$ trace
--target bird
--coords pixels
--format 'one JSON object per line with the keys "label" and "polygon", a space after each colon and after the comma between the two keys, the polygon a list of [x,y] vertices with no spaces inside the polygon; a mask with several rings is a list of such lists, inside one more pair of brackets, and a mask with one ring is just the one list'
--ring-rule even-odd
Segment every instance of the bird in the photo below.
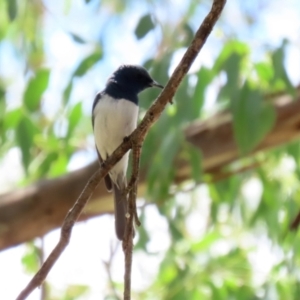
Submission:
{"label": "bird", "polygon": [[[96,148],[100,165],[120,146],[124,139],[130,135],[137,126],[139,103],[138,94],[144,90],[151,87],[157,87],[163,89],[164,87],[153,79],[151,77],[145,68],[137,65],[121,65],[109,78],[103,91],[97,93],[92,106],[92,122]],[[104,179],[106,187],[108,191],[113,191],[114,199],[115,230],[118,239],[122,241],[124,239],[126,222],[127,202],[127,197],[124,192],[127,185],[126,175],[129,157],[128,151],[121,159],[109,172]]]}

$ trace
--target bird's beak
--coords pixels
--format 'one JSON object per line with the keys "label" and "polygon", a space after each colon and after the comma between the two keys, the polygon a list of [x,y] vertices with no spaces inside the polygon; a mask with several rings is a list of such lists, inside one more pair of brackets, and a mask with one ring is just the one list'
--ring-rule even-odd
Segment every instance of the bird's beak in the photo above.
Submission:
{"label": "bird's beak", "polygon": [[157,87],[163,89],[164,87],[164,86],[160,84],[155,81],[151,81],[153,82],[149,85],[152,87]]}

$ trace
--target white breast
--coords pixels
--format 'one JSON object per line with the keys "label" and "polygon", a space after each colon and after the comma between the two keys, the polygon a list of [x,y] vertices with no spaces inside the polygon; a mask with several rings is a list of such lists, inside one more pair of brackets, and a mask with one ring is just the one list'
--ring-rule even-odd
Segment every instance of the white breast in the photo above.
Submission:
{"label": "white breast", "polygon": [[[105,160],[123,141],[124,137],[130,135],[136,127],[138,115],[138,106],[130,101],[123,99],[116,100],[105,94],[98,102],[94,109],[94,132],[96,145],[101,157]],[[118,178],[126,175],[128,163],[128,153],[126,153],[122,159],[114,166],[110,173],[112,180],[116,183],[118,182]]]}

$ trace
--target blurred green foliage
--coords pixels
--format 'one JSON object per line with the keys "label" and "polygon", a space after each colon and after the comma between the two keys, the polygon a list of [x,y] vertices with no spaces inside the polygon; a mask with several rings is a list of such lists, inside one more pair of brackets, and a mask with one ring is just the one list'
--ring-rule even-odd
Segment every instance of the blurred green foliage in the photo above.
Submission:
{"label": "blurred green foliage", "polygon": [[[168,223],[171,244],[164,254],[157,276],[146,290],[135,292],[135,299],[248,299],[298,299],[300,294],[299,275],[300,251],[299,232],[289,233],[289,225],[300,205],[300,145],[295,142],[274,150],[241,159],[238,163],[240,167],[250,163],[260,163],[260,168],[235,175],[213,184],[202,170],[202,155],[184,140],[183,129],[192,122],[226,108],[232,113],[234,135],[241,155],[249,154],[272,128],[275,118],[273,106],[264,100],[264,95],[280,91],[294,95],[295,91],[286,72],[284,63],[287,41],[283,41],[282,45],[267,52],[262,60],[253,61],[251,55],[252,49],[244,42],[227,37],[212,67],[200,66],[185,78],[175,96],[173,105],[168,106],[147,137],[143,148],[142,166],[147,166],[147,199],[157,203],[158,210]],[[40,179],[58,176],[66,173],[70,161],[74,154],[86,146],[88,137],[91,133],[90,115],[85,112],[82,102],[71,101],[77,80],[81,80],[106,57],[103,37],[94,40],[73,32],[68,34],[77,44],[89,44],[90,50],[67,77],[66,85],[60,93],[59,108],[51,117],[43,107],[43,99],[49,88],[55,68],[47,65],[43,26],[45,4],[39,1],[0,0],[0,41],[10,44],[20,64],[25,84],[21,104],[11,107],[6,90],[10,84],[0,77],[0,154],[3,161],[11,148],[20,148],[25,175],[22,184],[28,184]],[[157,34],[153,57],[145,61],[144,65],[158,82],[166,83],[176,55],[189,45],[195,30],[191,21],[197,12],[198,1],[188,1],[186,10],[178,20],[160,20],[151,10],[151,3],[157,1],[148,1],[149,13],[142,13],[133,33],[141,42],[151,34]],[[185,186],[176,186],[176,193],[169,193],[175,178],[174,162],[179,157],[190,161],[194,185],[204,180],[209,200],[205,230],[193,237],[188,228],[188,220],[201,201],[196,187],[186,193],[187,203],[179,202],[177,193],[184,190]],[[257,267],[250,258],[255,251],[256,240],[266,238],[278,254],[277,261],[267,270]],[[130,16],[130,11],[125,7],[135,1],[115,1],[99,1],[100,9],[110,9],[116,19]],[[37,250],[31,243],[22,261],[25,269],[33,273],[38,267]],[[69,288],[58,298],[53,297],[48,299],[76,299],[87,291],[89,287],[77,285]],[[147,90],[140,96],[141,116],[157,96],[156,90]],[[140,228],[136,250],[148,253],[147,245],[151,238],[145,228]],[[244,192],[246,185],[254,181],[262,189],[256,200]],[[208,92],[212,88],[217,92],[212,111],[205,109]],[[287,160],[293,167],[287,171],[285,165]],[[64,1],[67,8],[72,6],[72,1]],[[98,2],[86,0],[86,6]],[[142,212],[142,223],[146,215]],[[262,279],[256,280],[259,275]]]}

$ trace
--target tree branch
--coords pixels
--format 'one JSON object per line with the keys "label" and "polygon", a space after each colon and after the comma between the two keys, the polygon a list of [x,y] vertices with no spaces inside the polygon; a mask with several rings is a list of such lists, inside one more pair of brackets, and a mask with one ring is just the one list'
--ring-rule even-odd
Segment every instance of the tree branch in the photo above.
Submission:
{"label": "tree branch", "polygon": [[[60,240],[41,268],[18,297],[17,300],[24,300],[36,287],[40,286],[54,264],[69,242],[73,226],[80,214],[99,182],[130,148],[131,145],[137,141],[142,144],[148,131],[161,114],[168,102],[171,102],[174,95],[180,83],[194,61],[219,17],[225,4],[226,0],[214,0],[212,8],[208,15],[203,22],[197,32],[190,46],[187,50],[181,61],[175,70],[165,88],[154,103],[147,112],[143,120],[137,128],[103,164],[100,170],[96,172],[88,182],[83,191],[72,208],[68,213],[62,227]],[[130,198],[136,196],[135,188],[130,191]],[[132,224],[133,216],[131,216],[131,226]]]}
{"label": "tree branch", "polygon": [[88,182],[82,193],[71,210],[68,213],[64,221],[61,231],[61,235],[60,239],[58,243],[44,263],[40,269],[35,275],[23,291],[19,295],[16,300],[21,300],[26,299],[29,295],[34,289],[42,284],[46,277],[58,258],[64,250],[68,244],[70,239],[72,228],[78,217],[93,191],[96,187],[101,179],[105,176],[103,169],[98,170]]}
{"label": "tree branch", "polygon": [[[56,228],[61,226],[64,217],[84,187],[86,180],[100,167],[97,161],[79,170],[74,171],[59,178],[44,180],[26,188],[10,192],[0,196],[0,250],[7,248],[43,235]],[[203,152],[203,171],[210,174],[215,181],[230,175],[223,173],[222,168],[231,162],[239,159],[239,153],[232,132],[232,118],[228,111],[213,117],[205,121],[196,121],[185,129],[186,139],[191,142]],[[253,152],[264,151],[290,142],[300,138],[300,95],[294,101],[289,95],[279,95],[280,97],[273,100],[276,113],[276,122],[273,129]],[[103,183],[100,183],[78,220],[83,220],[113,211],[113,203],[110,196],[107,192]],[[190,163],[177,157],[175,162],[175,182],[178,183],[191,178]],[[144,194],[147,169],[142,169],[140,173],[139,190],[139,196]]]}
{"label": "tree branch", "polygon": [[128,219],[128,224],[126,228],[125,234],[125,238],[123,242],[123,246],[125,257],[125,263],[124,286],[124,300],[130,300],[131,296],[131,277],[132,261],[133,243],[134,231],[133,224],[134,220],[139,227],[140,223],[138,218],[136,206],[137,190],[137,185],[139,174],[139,168],[142,143],[141,141],[135,141],[138,142],[132,145],[132,173],[129,185],[128,184],[129,190],[128,206],[128,210],[129,215],[127,221]]}

